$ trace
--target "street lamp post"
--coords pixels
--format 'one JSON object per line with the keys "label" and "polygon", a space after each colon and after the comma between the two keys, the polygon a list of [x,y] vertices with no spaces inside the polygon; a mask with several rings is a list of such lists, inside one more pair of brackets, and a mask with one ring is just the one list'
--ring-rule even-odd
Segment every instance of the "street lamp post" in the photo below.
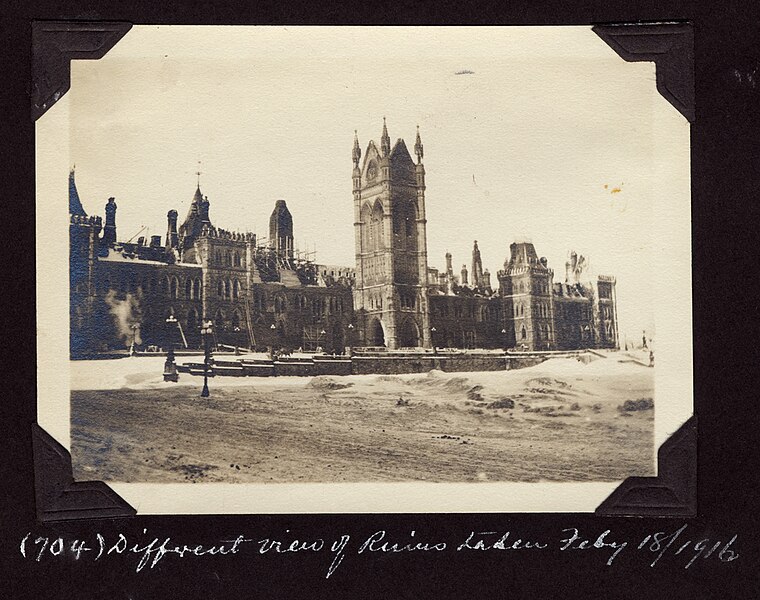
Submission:
{"label": "street lamp post", "polygon": [[437,349],[436,338],[435,334],[437,331],[436,327],[431,327],[431,339],[433,347],[434,352],[437,356]]}
{"label": "street lamp post", "polygon": [[203,341],[204,351],[204,385],[201,393],[201,397],[209,397],[208,380],[208,375],[212,360],[212,355],[211,346],[213,335],[212,320],[205,320],[201,327],[201,336]]}
{"label": "street lamp post", "polygon": [[349,323],[347,327],[348,331],[349,353],[349,357],[353,356],[353,335],[354,325],[350,323]]}
{"label": "street lamp post", "polygon": [[129,356],[136,356],[136,350],[135,345],[137,329],[140,327],[137,323],[133,323],[130,327],[132,331],[132,337],[131,344],[129,350]]}
{"label": "street lamp post", "polygon": [[508,348],[507,345],[507,330],[504,328],[502,328],[501,333],[503,337],[503,344],[505,352],[506,352]]}
{"label": "street lamp post", "polygon": [[275,354],[276,352],[275,348],[276,334],[276,326],[274,323],[270,325],[270,329],[272,332],[272,343],[270,353],[270,357],[273,361],[275,358]]}
{"label": "street lamp post", "polygon": [[163,378],[164,381],[168,381],[177,382],[179,376],[176,369],[176,365],[173,344],[173,339],[172,335],[174,327],[177,325],[177,320],[172,313],[166,320],[167,330],[167,355],[164,367]]}

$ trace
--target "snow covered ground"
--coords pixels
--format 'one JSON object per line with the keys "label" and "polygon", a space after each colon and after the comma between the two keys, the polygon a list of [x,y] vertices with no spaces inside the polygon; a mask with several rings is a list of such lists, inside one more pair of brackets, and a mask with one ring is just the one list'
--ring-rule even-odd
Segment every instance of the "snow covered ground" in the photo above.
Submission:
{"label": "snow covered ground", "polygon": [[[202,378],[181,373],[178,384],[162,382],[163,357],[142,357],[105,361],[77,361],[72,363],[71,430],[73,464],[77,478],[127,482],[242,482],[505,481],[614,481],[633,475],[651,475],[654,471],[654,371],[620,352],[586,361],[573,358],[554,358],[532,367],[508,371],[328,377],[217,377],[210,380],[211,398],[200,398]],[[626,401],[645,407],[627,411]]]}

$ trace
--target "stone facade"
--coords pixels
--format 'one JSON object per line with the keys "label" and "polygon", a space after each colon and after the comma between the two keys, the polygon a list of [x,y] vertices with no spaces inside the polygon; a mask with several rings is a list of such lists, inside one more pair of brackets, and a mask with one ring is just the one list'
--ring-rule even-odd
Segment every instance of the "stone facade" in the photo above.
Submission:
{"label": "stone facade", "polygon": [[[169,343],[194,349],[201,346],[200,326],[203,319],[211,319],[217,344],[256,348],[298,348],[342,352],[351,342],[353,269],[341,268],[337,277],[320,275],[328,269],[294,255],[292,218],[283,199],[277,201],[270,222],[270,240],[260,244],[254,234],[231,232],[213,226],[209,214],[210,202],[197,188],[186,219],[177,231],[177,212],[171,209],[167,216],[167,235],[163,246],[159,235],[147,242],[140,237],[136,243],[116,242],[116,203],[108,201],[109,236],[101,235],[101,217],[87,217],[80,205],[72,171],[70,176],[71,300],[71,348],[73,356],[128,346],[135,340],[140,347],[166,347]],[[172,315],[178,323],[166,321]]]}
{"label": "stone facade", "polygon": [[570,253],[563,282],[554,283],[554,272],[529,241],[512,242],[503,270],[497,271],[498,289],[491,288],[491,273],[483,267],[477,241],[473,245],[471,271],[464,264],[459,275],[454,274],[451,253],[446,253],[444,270],[429,266],[427,253],[423,146],[418,129],[412,158],[403,139],[398,139],[392,148],[385,121],[379,145],[370,140],[363,155],[356,134],[352,153],[355,242],[355,267],[319,265],[295,250],[293,219],[284,200],[277,200],[269,222],[269,240],[259,240],[255,234],[226,231],[212,224],[209,201],[197,187],[188,213],[179,228],[177,211],[168,210],[166,237],[139,238],[135,243],[118,241],[115,198],[105,205],[106,220],[84,213],[72,171],[69,182],[70,242],[71,352],[75,356],[132,345],[140,347],[200,347],[200,321],[212,320],[217,344],[261,349],[281,347],[342,353],[346,347],[425,348],[494,348],[534,350],[563,350],[618,347],[615,277],[599,276],[595,282],[585,281],[585,258]]}
{"label": "stone facade", "polygon": [[417,163],[413,161],[403,139],[398,139],[392,149],[385,121],[380,144],[370,141],[360,168],[361,150],[356,136],[352,155],[354,166],[353,177],[356,271],[354,302],[357,318],[359,342],[364,346],[411,347],[431,347],[427,286],[428,277],[425,206],[425,170],[422,164],[423,148],[418,132],[415,147]]}

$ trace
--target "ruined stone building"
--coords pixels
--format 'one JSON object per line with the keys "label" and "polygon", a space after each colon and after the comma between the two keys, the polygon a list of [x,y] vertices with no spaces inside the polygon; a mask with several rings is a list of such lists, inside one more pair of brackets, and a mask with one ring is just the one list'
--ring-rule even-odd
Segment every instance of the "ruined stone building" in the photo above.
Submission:
{"label": "ruined stone building", "polygon": [[539,350],[618,347],[615,277],[599,276],[595,282],[585,281],[586,259],[570,253],[563,282],[554,282],[554,272],[529,241],[512,242],[503,268],[492,283],[490,270],[483,268],[478,243],[474,242],[470,265],[455,273],[451,254],[447,253],[443,272],[428,264],[426,232],[424,151],[418,129],[412,155],[402,138],[392,144],[384,121],[379,144],[370,140],[363,154],[355,132],[352,154],[355,243],[355,267],[319,265],[294,248],[294,220],[284,200],[277,200],[269,222],[269,238],[260,241],[255,234],[226,231],[215,226],[210,217],[210,203],[198,186],[184,221],[178,226],[178,212],[168,210],[166,235],[125,242],[117,239],[116,202],[112,197],[105,206],[105,225],[100,217],[86,215],[78,195],[73,170],[69,182],[71,265],[71,346],[73,356],[128,345],[164,347],[169,343],[199,347],[201,319],[211,319],[217,343],[254,348],[283,347],[342,352],[346,347],[399,348],[505,348]]}
{"label": "ruined stone building", "polygon": [[[258,348],[276,347],[342,349],[350,342],[345,337],[352,319],[352,291],[354,273],[352,269],[322,266],[296,255],[293,242],[293,220],[284,200],[277,200],[270,221],[269,239],[260,241],[255,234],[226,231],[214,226],[210,217],[210,203],[198,186],[185,220],[177,227],[178,212],[171,210],[167,214],[167,236],[153,236],[133,242],[117,242],[116,204],[113,198],[107,201],[105,226],[100,217],[87,216],[79,199],[72,170],[69,184],[71,255],[71,348],[74,355],[130,345],[136,336],[139,345],[165,347],[170,342],[178,346],[199,347],[201,343],[200,327],[202,319],[211,319],[217,344]],[[166,323],[171,314],[179,323]]]}
{"label": "ruined stone building", "polygon": [[454,272],[451,254],[447,253],[445,272],[428,266],[426,238],[424,151],[418,129],[414,146],[415,164],[403,139],[398,139],[392,147],[384,120],[380,144],[369,141],[363,160],[356,134],[352,153],[356,270],[354,305],[360,345],[378,347],[521,348],[531,350],[571,349],[589,347],[617,348],[618,341],[614,277],[599,277],[596,284],[582,281],[583,267],[575,253],[571,254],[564,283],[554,283],[552,270],[530,242],[513,243],[503,269],[497,273],[498,289],[492,289],[491,273],[483,267],[477,240],[473,246],[471,268],[463,264],[458,276]]}

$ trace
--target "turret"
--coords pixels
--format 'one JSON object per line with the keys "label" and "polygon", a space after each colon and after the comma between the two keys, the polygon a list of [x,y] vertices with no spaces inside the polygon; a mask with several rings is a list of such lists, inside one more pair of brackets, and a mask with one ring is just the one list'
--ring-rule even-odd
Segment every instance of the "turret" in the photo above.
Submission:
{"label": "turret", "polygon": [[483,273],[483,281],[482,286],[486,289],[491,289],[490,273],[488,269],[486,269]]}
{"label": "turret", "polygon": [[293,254],[293,221],[292,216],[287,207],[285,200],[280,199],[276,201],[274,209],[270,217],[269,230],[269,240],[271,245],[276,249],[279,254],[292,258]]}
{"label": "turret", "polygon": [[424,155],[423,150],[423,143],[422,145],[419,129],[419,125],[417,125],[416,142],[415,140],[414,150],[417,157],[417,165],[421,164]]}
{"label": "turret", "polygon": [[109,246],[116,242],[116,214],[117,206],[115,202],[115,198],[111,197],[105,206],[106,219],[101,240],[102,245]]}
{"label": "turret", "polygon": [[166,245],[169,249],[178,247],[178,241],[177,222],[178,214],[176,210],[172,209],[167,214],[167,226]]}
{"label": "turret", "polygon": [[353,183],[353,189],[356,194],[361,190],[361,170],[359,165],[362,153],[359,144],[357,131],[355,130],[354,142],[352,151],[353,171],[352,177]]}
{"label": "turret", "polygon": [[450,252],[446,252],[445,256],[446,262],[446,273],[450,278],[454,278],[453,277],[452,256]]}
{"label": "turret", "polygon": [[209,210],[210,204],[207,196],[203,196],[198,184],[186,217],[184,222],[179,229],[179,237],[181,238],[183,249],[190,247],[196,238],[200,235],[204,228],[209,229],[212,227],[209,215]]}
{"label": "turret", "polygon": [[358,169],[361,156],[361,150],[358,139],[358,133],[356,129],[355,131],[354,142],[352,152],[352,157],[354,169]]}
{"label": "turret", "polygon": [[467,286],[468,284],[468,273],[466,265],[462,265],[461,272],[461,285],[463,286]]}
{"label": "turret", "polygon": [[210,204],[207,196],[204,196],[202,200],[199,205],[199,215],[202,222],[210,224],[209,213],[209,208]]}
{"label": "turret", "polygon": [[474,241],[474,245],[472,253],[472,281],[473,287],[478,288],[483,286],[483,276],[481,256],[478,246],[477,241]]}
{"label": "turret", "polygon": [[383,119],[383,129],[380,143],[381,147],[380,149],[382,157],[387,157],[390,153],[390,140],[387,129],[385,116]]}

